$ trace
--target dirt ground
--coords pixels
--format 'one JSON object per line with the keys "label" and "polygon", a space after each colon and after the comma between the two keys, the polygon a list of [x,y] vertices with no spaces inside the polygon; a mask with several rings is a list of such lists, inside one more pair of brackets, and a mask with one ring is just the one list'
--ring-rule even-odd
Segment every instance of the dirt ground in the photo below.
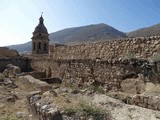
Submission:
{"label": "dirt ground", "polygon": [[30,119],[26,116],[29,116],[28,106],[27,102],[26,97],[28,93],[29,92],[24,91],[21,89],[17,87],[18,88],[13,88],[9,86],[1,85],[0,86],[0,120],[17,120],[16,114],[18,114],[18,112],[22,113],[25,119],[28,120]]}
{"label": "dirt ground", "polygon": [[[77,109],[79,102],[79,100],[85,99],[88,103],[91,103],[95,105],[100,106],[104,108],[104,110],[109,111],[111,116],[113,120],[160,120],[160,112],[147,109],[132,105],[129,105],[125,104],[119,100],[110,97],[105,94],[99,93],[94,92],[87,89],[81,90],[75,90],[75,88],[67,87],[66,87],[62,85],[52,85],[53,89],[55,93],[54,95],[49,92],[47,92],[42,95],[42,99],[51,99],[53,103],[57,105],[62,111],[67,110],[70,112],[74,111],[73,106]],[[32,114],[30,111],[29,105],[27,99],[27,95],[29,94],[29,90],[23,89],[18,86],[16,86],[16,82],[15,81],[15,85],[11,84],[3,85],[5,84],[0,84],[0,120],[36,120],[36,119]],[[69,120],[73,120],[66,118]]]}

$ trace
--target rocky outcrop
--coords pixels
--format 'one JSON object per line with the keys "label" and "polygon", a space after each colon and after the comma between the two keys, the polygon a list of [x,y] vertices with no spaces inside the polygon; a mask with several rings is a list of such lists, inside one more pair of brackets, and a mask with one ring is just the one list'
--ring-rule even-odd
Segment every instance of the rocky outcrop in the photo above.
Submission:
{"label": "rocky outcrop", "polygon": [[8,78],[14,78],[19,74],[21,74],[21,69],[18,67],[11,64],[9,64],[8,66],[7,64],[7,69],[4,70],[3,75]]}
{"label": "rocky outcrop", "polygon": [[139,94],[144,93],[145,89],[145,84],[144,80],[145,82],[144,78],[145,79],[142,74],[141,75],[140,73],[138,78],[128,78],[122,81],[121,84],[121,88],[122,92],[128,93],[131,94]]}
{"label": "rocky outcrop", "polygon": [[37,92],[32,92],[28,97],[28,99],[27,97],[30,107],[30,108],[33,114],[39,118],[39,120],[63,120],[62,116],[57,106],[53,103],[52,104],[51,97],[43,98],[41,98],[40,94]]}
{"label": "rocky outcrop", "polygon": [[135,95],[131,97],[128,97],[122,100],[124,103],[138,106],[154,110],[156,110],[160,111],[160,96],[158,95],[153,95],[155,94],[151,95],[145,95],[141,94],[143,95]]}
{"label": "rocky outcrop", "polygon": [[18,86],[24,89],[29,91],[33,91],[38,90],[42,92],[40,93],[43,93],[53,88],[48,84],[47,83],[34,78],[33,77],[29,75],[24,75],[26,76],[20,76],[17,78],[17,82]]}
{"label": "rocky outcrop", "polygon": [[98,94],[94,95],[92,99],[95,104],[100,105],[101,105],[106,109],[110,111],[112,116],[114,120],[159,120],[159,116],[160,112],[159,111],[155,111],[143,108],[137,106],[129,105],[125,104],[120,101],[109,97],[105,95],[96,95]]}

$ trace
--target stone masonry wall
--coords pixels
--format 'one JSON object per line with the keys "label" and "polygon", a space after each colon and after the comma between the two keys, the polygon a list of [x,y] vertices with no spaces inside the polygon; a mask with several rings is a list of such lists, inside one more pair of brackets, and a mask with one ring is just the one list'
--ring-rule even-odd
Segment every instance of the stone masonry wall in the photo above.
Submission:
{"label": "stone masonry wall", "polygon": [[19,56],[19,54],[16,50],[12,50],[6,47],[0,47],[0,56],[9,57],[15,57]]}
{"label": "stone masonry wall", "polygon": [[115,40],[102,42],[86,44],[71,46],[62,46],[58,47],[50,46],[50,54],[53,59],[62,59],[66,60],[73,59],[94,59],[99,58],[102,60],[107,60],[111,58],[119,58],[132,54],[139,58],[147,58],[152,56],[158,52],[159,50],[160,52],[160,36],[155,36],[153,37],[149,37],[133,38],[129,38],[121,40]]}
{"label": "stone masonry wall", "polygon": [[16,57],[18,58],[6,58],[8,59],[3,58],[5,59],[1,58],[0,61],[0,72],[3,72],[6,68],[8,64],[10,64],[20,67],[22,71],[28,71],[30,68],[30,64],[28,58]]}
{"label": "stone masonry wall", "polygon": [[[121,89],[121,85],[120,87],[121,82],[127,78],[132,78],[137,77],[138,74],[142,74],[142,70],[143,71],[141,67],[146,61],[140,61],[142,60],[134,61],[134,62],[130,60],[110,60],[106,61],[86,60],[61,60],[55,61],[51,59],[45,59],[41,60],[32,60],[31,63],[33,69],[42,72],[46,71],[47,77],[54,77],[59,78],[65,83],[74,83],[77,85],[85,85],[95,84],[104,86],[107,90],[113,90],[111,89],[117,90]],[[160,68],[160,64],[156,63],[154,67],[154,72],[155,70],[158,74],[160,71],[156,68]],[[156,83],[160,81],[159,79],[156,79],[156,81],[151,81]]]}
{"label": "stone masonry wall", "polygon": [[[62,46],[58,47],[50,46],[50,55],[46,57],[36,57],[31,60],[31,67],[35,70],[41,72],[46,72],[46,77],[58,78],[62,80],[62,82],[66,84],[70,83],[76,86],[81,86],[85,87],[93,85],[96,86],[103,86],[104,90],[109,91],[120,91],[125,92],[122,88],[123,82],[128,83],[126,82],[131,81],[136,85],[132,88],[137,94],[141,94],[140,88],[145,86],[145,82],[151,82],[155,84],[160,83],[160,61],[154,62],[150,64],[147,58],[151,58],[155,55],[160,52],[160,35],[155,37],[143,38],[133,38],[122,40],[109,41],[96,43],[87,44],[72,46]],[[131,104],[135,104],[139,106],[154,109],[158,111],[160,107],[156,105],[157,103],[153,104],[149,102],[151,99],[150,97],[146,98],[140,97],[136,97],[132,99],[128,98],[125,101],[126,103]],[[137,59],[119,59],[127,56],[131,58],[133,54]],[[133,81],[134,77],[136,80],[136,82]],[[143,76],[142,79],[138,76]],[[142,83],[138,86],[137,83]],[[148,65],[147,68],[143,66]],[[144,73],[145,74],[147,78],[144,77]]]}
{"label": "stone masonry wall", "polygon": [[[96,61],[98,60],[58,60],[56,61],[52,59],[32,59],[31,61],[31,65],[33,69],[42,72],[46,72],[47,77],[58,78],[60,78],[64,84],[73,85],[76,87],[88,87],[93,85],[94,86],[102,86],[106,92],[113,91],[125,92],[129,89],[130,89],[134,90],[136,95],[138,96],[129,97],[125,98],[123,101],[128,104],[134,104],[138,106],[156,110],[160,110],[159,101],[159,97],[147,96],[149,97],[143,96],[139,96],[139,95],[145,91],[141,90],[145,85],[146,82],[150,82],[155,84],[160,83],[160,79],[159,75],[160,71],[160,62],[157,62],[153,63],[152,69],[155,74],[154,76],[149,79],[145,79],[144,77],[139,77],[143,75],[142,71],[144,70],[142,67],[144,64],[149,62],[145,60],[114,60]],[[124,90],[123,85],[122,87],[124,81],[127,81],[125,82],[126,88],[128,85],[128,89]],[[128,80],[132,80],[133,79],[132,83],[127,83]]]}
{"label": "stone masonry wall", "polygon": [[[160,48],[160,36],[153,36],[155,37],[139,38],[131,38],[120,40],[102,42],[96,43],[86,44],[71,46],[64,46],[56,47],[50,46],[50,54],[48,57],[34,58],[31,61],[31,67],[36,70],[42,72],[46,72],[46,77],[54,77],[59,78],[66,82],[69,81],[73,83],[81,84],[86,82],[88,83],[105,84],[107,89],[111,89],[115,87],[118,89],[120,88],[119,86],[120,82],[128,77],[137,77],[138,73],[142,74],[142,70],[141,66],[149,61],[145,60],[145,59],[153,56],[154,55],[159,54]],[[138,58],[143,59],[143,61],[139,60],[137,61],[133,61],[126,59],[119,59],[128,55],[126,54],[132,54]],[[154,62],[153,68],[155,73],[160,73],[160,66],[159,62]],[[159,77],[154,78],[155,81],[159,82]]]}

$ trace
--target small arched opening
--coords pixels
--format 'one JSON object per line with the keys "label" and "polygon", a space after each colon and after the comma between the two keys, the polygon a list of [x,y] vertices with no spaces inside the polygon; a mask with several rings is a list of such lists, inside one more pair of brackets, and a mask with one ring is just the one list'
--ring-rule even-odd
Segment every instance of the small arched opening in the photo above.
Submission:
{"label": "small arched opening", "polygon": [[44,43],[44,51],[46,51],[47,47],[46,43]]}
{"label": "small arched opening", "polygon": [[40,51],[41,49],[41,43],[39,41],[38,48]]}

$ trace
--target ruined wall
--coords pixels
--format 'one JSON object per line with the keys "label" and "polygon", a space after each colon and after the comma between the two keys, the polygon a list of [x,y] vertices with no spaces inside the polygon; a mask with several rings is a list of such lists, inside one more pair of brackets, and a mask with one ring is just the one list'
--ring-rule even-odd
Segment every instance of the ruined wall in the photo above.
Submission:
{"label": "ruined wall", "polygon": [[29,75],[23,75],[25,76],[20,76],[17,78],[17,82],[18,86],[22,88],[27,90],[28,91],[41,91],[39,92],[43,93],[52,89],[52,87],[48,84],[45,82],[41,81],[38,79],[36,79]]}
{"label": "ruined wall", "polygon": [[[110,92],[119,91],[127,93],[131,91],[131,90],[128,89],[132,89],[132,90],[131,95],[134,90],[134,94],[138,94],[136,96],[128,97],[124,99],[122,99],[122,101],[128,104],[136,105],[142,107],[155,110],[160,110],[159,102],[160,98],[160,97],[147,96],[142,94],[142,97],[140,94],[144,92],[146,85],[145,82],[150,82],[155,84],[160,83],[160,79],[159,75],[160,71],[160,61],[152,64],[152,69],[154,73],[154,76],[149,79],[148,78],[144,78],[142,74],[144,70],[142,66],[146,63],[150,63],[148,61],[144,60],[137,60],[139,59],[133,60],[107,60],[103,61],[97,60],[59,60],[55,61],[51,59],[42,59],[36,60],[38,59],[32,59],[31,64],[32,68],[33,68],[38,71],[45,71],[48,77],[59,78],[61,79],[64,84],[73,85],[76,87],[85,87],[98,86],[102,86],[106,92]],[[127,83],[128,79],[133,81],[131,83]],[[124,88],[124,84],[129,87],[125,88]],[[141,91],[141,89],[144,89],[144,90]]]}
{"label": "ruined wall", "polygon": [[17,57],[15,58],[0,58],[0,72],[3,72],[6,68],[8,64],[10,64],[20,67],[22,71],[28,71],[30,68],[30,63],[28,59],[28,58]]}
{"label": "ruined wall", "polygon": [[[143,107],[156,110],[160,110],[159,102],[159,98],[154,99],[157,102],[152,102],[153,98],[152,96],[144,97],[146,96],[139,96],[139,94],[143,93],[145,89],[146,82],[150,82],[155,84],[160,83],[160,61],[152,62],[154,63],[149,62],[147,58],[152,57],[158,53],[159,55],[160,47],[160,37],[141,38],[137,38],[121,40],[101,42],[97,43],[86,44],[73,46],[65,46],[55,47],[51,46],[50,51],[50,55],[45,57],[39,56],[31,58],[31,67],[35,70],[41,72],[45,72],[47,78],[57,78],[61,79],[63,83],[70,85],[73,84],[76,88],[77,86],[81,87],[96,86],[102,86],[106,91],[119,91],[127,93],[126,91],[131,88],[132,90],[131,95],[134,90],[134,94],[138,94],[137,96],[129,97],[123,100],[126,104],[134,104]],[[138,58],[142,59],[126,59],[128,54],[132,54]],[[128,55],[128,58],[133,57],[130,55]],[[119,59],[124,57],[125,59]],[[125,84],[127,86],[122,86]],[[145,67],[145,65],[149,65]]]}
{"label": "ruined wall", "polygon": [[127,99],[122,101],[125,102],[127,104],[135,105],[146,108],[154,110],[156,110],[160,111],[160,96],[158,95],[153,96],[149,95],[151,96],[139,95],[135,95],[135,96],[131,98],[132,97],[125,98]]}
{"label": "ruined wall", "polygon": [[[125,61],[119,60],[115,60],[109,61],[111,60],[106,61],[86,60],[61,60],[55,61],[51,59],[45,59],[41,60],[32,60],[31,63],[32,68],[33,68],[38,71],[45,71],[47,75],[47,77],[53,77],[60,78],[63,82],[64,83],[71,83],[75,84],[79,86],[84,85],[82,86],[89,85],[100,85],[104,86],[107,90],[112,90],[112,89],[116,90],[120,90],[121,88],[120,83],[124,80],[128,78],[132,78],[137,77],[138,74],[142,74],[143,70],[141,66],[147,61],[136,60],[138,61],[124,60]],[[156,63],[153,68],[155,69],[158,74],[160,71],[156,68],[159,68],[160,64]],[[159,79],[156,79],[156,81],[151,81],[156,83],[158,81],[159,83]]]}
{"label": "ruined wall", "polygon": [[[120,82],[130,76],[131,78],[136,77],[139,73],[142,74],[142,70],[141,66],[148,60],[140,60],[134,61],[126,59],[119,59],[127,56],[127,54],[132,54],[137,57],[145,59],[152,56],[160,51],[160,36],[154,36],[156,37],[138,38],[132,38],[121,40],[110,41],[95,43],[71,46],[50,47],[50,55],[47,57],[38,57],[31,60],[31,65],[34,69],[42,72],[46,72],[46,77],[54,77],[59,78],[66,82],[70,81],[71,83],[75,83],[78,85],[85,83],[90,84],[103,84],[106,89],[120,89]],[[160,70],[160,66],[159,62],[155,62],[153,66],[154,72],[159,74]],[[159,78],[153,78],[156,80],[151,82],[159,82]],[[127,57],[132,57],[131,55]]]}
{"label": "ruined wall", "polygon": [[50,46],[50,54],[53,58],[54,59],[68,59],[66,60],[73,59],[94,59],[99,58],[102,60],[106,60],[110,58],[121,58],[127,56],[128,56],[131,54],[139,58],[147,58],[153,56],[153,54],[156,54],[159,50],[160,52],[160,36],[153,36],[155,37],[139,38],[129,38],[121,40],[115,40],[103,42],[94,43],[86,44],[71,46],[64,46],[58,47]]}
{"label": "ruined wall", "polygon": [[19,56],[19,54],[16,50],[12,50],[6,47],[0,47],[0,56],[3,57],[15,57]]}

